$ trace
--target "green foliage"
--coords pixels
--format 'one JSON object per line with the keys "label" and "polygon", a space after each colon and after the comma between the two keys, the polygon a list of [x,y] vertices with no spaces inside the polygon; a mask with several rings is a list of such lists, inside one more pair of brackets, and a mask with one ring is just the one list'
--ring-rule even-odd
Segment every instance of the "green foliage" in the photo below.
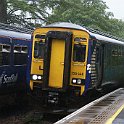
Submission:
{"label": "green foliage", "polygon": [[59,0],[59,4],[54,7],[56,8],[54,8],[52,13],[50,17],[49,15],[48,21],[49,19],[49,22],[62,21],[70,21],[74,23],[84,24],[85,26],[94,24],[98,25],[98,21],[103,19],[104,16],[105,18],[110,17],[106,14],[105,10],[107,7],[104,2],[103,2],[99,0],[72,0],[74,1],[70,0]]}
{"label": "green foliage", "polygon": [[121,20],[115,19],[113,13],[109,12],[106,11],[107,8],[106,3],[101,0],[0,0],[1,1],[5,1],[0,3],[0,11],[2,7],[4,7],[3,12],[0,13],[4,13],[1,19],[0,17],[0,22],[3,22],[11,24],[18,25],[24,27],[32,28],[41,26],[45,24],[48,24],[56,22],[70,22],[90,27],[96,29],[106,32],[108,32],[113,35],[124,38],[124,22]]}
{"label": "green foliage", "polygon": [[5,0],[0,0],[0,22],[6,23],[7,21],[7,4]]}
{"label": "green foliage", "polygon": [[109,12],[106,12],[107,7],[108,8],[105,3],[101,0],[66,0],[58,0],[58,2],[54,8],[53,10],[52,8],[52,13],[48,18],[48,23],[58,22],[60,21],[76,23],[76,24],[83,25],[87,26],[91,28],[100,30],[104,32],[107,32],[113,35],[124,38],[124,22],[121,20],[116,19],[112,18],[114,17],[113,13]]}
{"label": "green foliage", "polygon": [[[40,26],[46,22],[47,22],[46,17],[48,17],[49,13],[46,11],[48,11],[49,3],[48,1],[42,0],[38,1],[34,0],[7,0],[8,9],[7,10],[8,16],[7,23],[12,24],[21,25],[21,26],[30,28],[31,27],[36,27],[40,25]],[[39,24],[38,22],[39,20]]]}

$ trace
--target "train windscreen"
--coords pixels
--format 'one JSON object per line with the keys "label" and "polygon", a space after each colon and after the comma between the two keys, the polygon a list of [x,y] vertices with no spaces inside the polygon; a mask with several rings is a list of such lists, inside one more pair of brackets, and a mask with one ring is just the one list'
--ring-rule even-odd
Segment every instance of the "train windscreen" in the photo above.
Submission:
{"label": "train windscreen", "polygon": [[45,43],[43,42],[36,41],[34,47],[34,58],[43,59],[44,59],[44,47]]}
{"label": "train windscreen", "polygon": [[76,62],[84,62],[85,60],[86,49],[86,45],[76,44],[74,45],[73,54],[73,61]]}

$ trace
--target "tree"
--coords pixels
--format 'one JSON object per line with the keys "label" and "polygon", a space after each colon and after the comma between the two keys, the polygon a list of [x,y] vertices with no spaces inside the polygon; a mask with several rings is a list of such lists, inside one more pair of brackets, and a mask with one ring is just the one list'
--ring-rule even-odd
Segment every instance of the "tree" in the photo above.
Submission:
{"label": "tree", "polygon": [[7,22],[7,5],[6,0],[0,0],[0,22],[5,23]]}
{"label": "tree", "polygon": [[8,14],[7,12],[8,16],[7,23],[16,24],[20,25],[24,27],[35,27],[40,26],[46,23],[47,23],[47,18],[48,18],[50,14],[50,10],[52,7],[53,9],[56,4],[56,0],[7,0],[7,4],[8,8],[7,6]]}
{"label": "tree", "polygon": [[113,18],[114,16],[112,12],[106,12],[107,7],[108,8],[105,3],[101,0],[65,0],[57,0],[57,2],[55,6],[54,6],[52,10],[52,14],[48,16],[47,23],[59,22],[60,21],[76,23],[77,24],[82,25],[95,29],[105,32],[107,32],[116,36],[122,37],[124,38],[123,31],[124,33],[124,28],[121,27],[124,27],[124,22],[121,20],[115,19]]}
{"label": "tree", "polygon": [[[16,25],[24,27],[28,27],[28,28],[32,27],[36,27],[38,23],[40,26],[44,23],[47,22],[46,18],[48,15],[47,8],[48,10],[47,4],[50,2],[45,2],[45,0],[38,1],[34,0],[0,0],[0,22]],[[36,22],[40,21],[39,22],[39,23]]]}
{"label": "tree", "polygon": [[48,22],[65,21],[79,24],[87,26],[94,25],[98,27],[103,27],[101,23],[101,21],[105,23],[104,24],[106,23],[106,19],[109,19],[110,16],[112,16],[112,13],[108,13],[105,11],[107,7],[105,3],[103,1],[99,0],[72,0],[74,1],[70,0],[62,0],[64,1],[59,0],[59,4],[57,5],[56,6],[53,10],[52,14],[48,17]]}
{"label": "tree", "polygon": [[100,30],[106,32],[108,32],[116,36],[123,37],[124,39],[124,22],[121,20],[115,19],[113,13],[109,12],[106,12],[107,7],[105,3],[101,0],[0,0],[0,22],[16,25],[18,25],[22,27],[32,28],[41,26],[45,24],[48,24],[56,22],[70,22],[75,23],[81,25],[87,26],[91,28]]}

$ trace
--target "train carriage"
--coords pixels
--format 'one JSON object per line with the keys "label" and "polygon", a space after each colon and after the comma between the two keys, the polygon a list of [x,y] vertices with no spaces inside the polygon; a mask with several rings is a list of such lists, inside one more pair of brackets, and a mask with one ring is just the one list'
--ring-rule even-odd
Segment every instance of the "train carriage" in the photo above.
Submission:
{"label": "train carriage", "polygon": [[1,95],[5,95],[13,93],[20,93],[20,94],[26,91],[26,85],[27,79],[26,75],[30,72],[28,71],[30,63],[31,45],[31,35],[32,34],[24,33],[23,29],[3,24],[0,23],[0,61],[0,93]]}
{"label": "train carriage", "polygon": [[54,103],[56,104],[73,96],[80,96],[85,93],[90,88],[95,88],[97,89],[102,86],[106,84],[112,83],[118,85],[119,83],[124,81],[123,75],[124,65],[123,66],[124,58],[124,43],[121,41],[101,35],[102,34],[93,33],[85,28],[75,24],[62,22],[60,23],[56,23],[39,28],[36,29],[33,34],[32,60],[31,64],[31,68],[30,87],[32,91],[36,95],[41,95],[44,100],[48,103]]}

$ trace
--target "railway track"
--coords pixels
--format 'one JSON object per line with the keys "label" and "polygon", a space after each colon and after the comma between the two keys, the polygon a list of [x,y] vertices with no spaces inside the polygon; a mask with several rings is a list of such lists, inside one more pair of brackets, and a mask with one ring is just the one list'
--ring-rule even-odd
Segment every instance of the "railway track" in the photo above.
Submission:
{"label": "railway track", "polygon": [[[10,105],[6,105],[0,109],[0,124],[42,124],[52,124],[57,121],[71,113],[75,111],[81,107],[98,98],[105,94],[107,94],[106,93],[94,91],[91,92],[90,92],[85,96],[81,97],[82,101],[77,101],[78,104],[68,106],[71,108],[56,109],[52,109],[54,110],[50,112],[46,112],[49,110],[47,108],[45,109],[42,108],[40,104],[38,106],[38,103],[34,100],[28,96],[27,95],[27,99],[29,99],[29,104],[25,104],[21,105],[14,104]],[[97,97],[96,95],[97,93]],[[92,100],[91,98],[92,96]]]}

